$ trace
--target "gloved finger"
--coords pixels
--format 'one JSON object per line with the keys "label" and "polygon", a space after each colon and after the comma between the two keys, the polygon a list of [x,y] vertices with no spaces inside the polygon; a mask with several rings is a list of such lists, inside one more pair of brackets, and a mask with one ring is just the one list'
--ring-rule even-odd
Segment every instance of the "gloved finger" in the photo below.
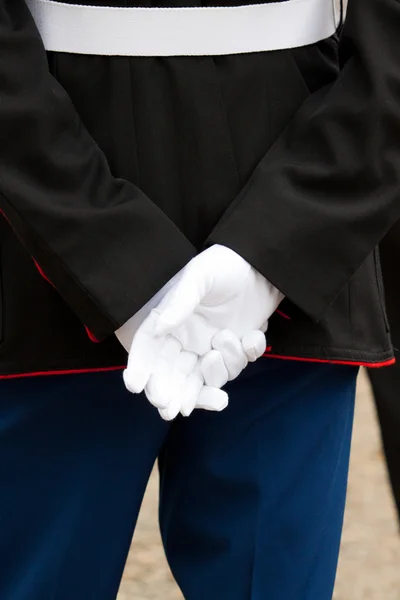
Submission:
{"label": "gloved finger", "polygon": [[163,364],[156,369],[151,376],[147,385],[146,386],[144,391],[147,398],[151,404],[157,408],[165,408],[171,403],[171,397],[172,379],[171,374],[167,367]]}
{"label": "gloved finger", "polygon": [[172,397],[170,402],[166,408],[159,409],[159,413],[162,418],[167,421],[170,421],[176,418],[180,411],[181,407],[179,396],[180,395],[176,395]]}
{"label": "gloved finger", "polygon": [[[177,380],[180,374],[178,370],[179,365],[188,369],[193,368],[195,363],[190,356],[190,364],[183,365],[181,347],[179,341],[172,337],[168,336],[161,351],[145,389],[145,392],[148,399],[155,407],[163,409],[168,407],[179,388],[180,382]],[[182,382],[185,375],[181,374]],[[186,362],[189,362],[187,358]]]}
{"label": "gloved finger", "polygon": [[184,417],[188,417],[193,411],[196,406],[197,401],[200,393],[204,385],[204,380],[200,370],[200,366],[198,363],[193,373],[188,376],[183,387],[181,391],[181,397],[180,401],[181,405],[181,413]]}
{"label": "gloved finger", "polygon": [[196,404],[196,409],[202,409],[212,411],[221,411],[226,408],[229,402],[229,398],[227,393],[223,390],[210,387],[204,385],[199,394]]}
{"label": "gloved finger", "polygon": [[133,393],[141,393],[147,385],[156,362],[160,354],[165,343],[165,337],[157,337],[154,333],[154,329],[158,316],[153,310],[139,328],[134,337],[128,357],[128,364],[123,376],[126,388]]}
{"label": "gloved finger", "polygon": [[[204,286],[199,284],[199,274],[195,267],[189,264],[183,271],[181,278],[173,288],[164,298],[156,310],[158,316],[155,325],[155,333],[159,336],[165,335],[172,332],[186,321],[194,312],[199,305],[205,293]],[[202,284],[204,278],[200,277]]]}
{"label": "gloved finger", "polygon": [[181,394],[181,414],[186,417],[190,416],[194,408],[201,408],[212,411],[219,411],[226,407],[228,403],[228,397],[226,393],[218,389],[204,385],[204,380],[200,368],[199,361],[192,374],[187,378]]}
{"label": "gloved finger", "polygon": [[229,374],[224,362],[223,358],[220,352],[216,350],[210,350],[201,360],[201,371],[207,386],[218,388],[221,388],[228,382]]}
{"label": "gloved finger", "polygon": [[248,360],[240,339],[230,330],[222,330],[214,336],[212,343],[213,347],[220,352],[228,373],[228,380],[231,381],[237,377],[248,364]]}
{"label": "gloved finger", "polygon": [[247,332],[242,338],[242,343],[243,349],[247,357],[250,362],[254,362],[264,354],[266,349],[266,337],[262,331],[255,330]]}
{"label": "gloved finger", "polygon": [[189,352],[182,350],[179,355],[177,362],[177,368],[183,375],[188,376],[193,373],[196,367],[198,360],[198,355],[193,352]]}
{"label": "gloved finger", "polygon": [[[179,409],[186,400],[185,410],[189,412],[189,405],[194,403],[203,383],[202,379],[193,391],[189,386],[188,388],[188,382],[198,362],[198,356],[193,353],[182,351],[180,343],[173,337],[169,336],[148,383],[145,389],[145,393],[151,404],[162,410],[165,409],[160,415],[167,420],[173,419],[176,415],[176,408],[179,403]],[[190,399],[194,396],[194,400]]]}

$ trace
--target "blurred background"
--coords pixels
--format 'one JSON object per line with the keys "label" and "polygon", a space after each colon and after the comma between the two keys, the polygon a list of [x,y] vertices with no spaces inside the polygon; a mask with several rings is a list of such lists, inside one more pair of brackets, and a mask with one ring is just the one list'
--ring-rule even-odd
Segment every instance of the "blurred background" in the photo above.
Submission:
{"label": "blurred background", "polygon": [[[390,491],[372,396],[365,372],[361,372],[359,379],[346,515],[334,600],[400,600],[400,540],[398,523]],[[182,600],[182,596],[173,580],[165,560],[159,536],[157,520],[158,486],[156,470],[154,472],[147,491],[121,588],[118,600]]]}

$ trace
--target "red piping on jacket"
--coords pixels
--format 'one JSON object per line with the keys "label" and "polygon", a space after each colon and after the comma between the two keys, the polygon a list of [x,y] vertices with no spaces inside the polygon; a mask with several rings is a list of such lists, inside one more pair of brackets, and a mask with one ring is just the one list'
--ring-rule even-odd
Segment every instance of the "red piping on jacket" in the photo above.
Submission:
{"label": "red piping on jacket", "polygon": [[100,343],[100,339],[99,341],[95,336],[89,329],[85,324],[85,329],[88,336],[91,341],[95,343]]}
{"label": "red piping on jacket", "polygon": [[289,316],[285,313],[280,310],[281,309],[276,309],[276,311],[275,311],[278,315],[287,320],[291,320],[291,317]]}
{"label": "red piping on jacket", "polygon": [[396,361],[396,358],[391,358],[384,362],[372,363],[357,361],[332,360],[300,357],[284,356],[269,353],[269,349],[268,347],[263,356],[265,358],[271,358],[285,360],[302,362],[319,363],[340,365],[355,366],[360,366],[368,368],[380,368],[393,365]]}
{"label": "red piping on jacket", "polygon": [[108,372],[120,370],[124,370],[127,366],[117,366],[113,367],[93,368],[84,369],[51,371],[34,372],[17,374],[0,375],[0,380],[7,379],[12,379],[32,377],[43,376],[63,375],[78,374],[91,373],[104,372]]}
{"label": "red piping on jacket", "polygon": [[[32,258],[32,259],[39,273],[43,278],[46,281],[55,289],[56,289],[54,285],[51,281],[46,275],[41,267],[33,257]],[[85,324],[85,330],[90,340],[95,343],[99,343],[100,342],[95,336],[88,328]]]}
{"label": "red piping on jacket", "polygon": [[[121,370],[125,370],[126,366],[117,366],[113,367],[105,367],[69,370],[43,371],[4,375],[0,375],[0,380],[25,378],[29,377],[48,376],[67,375],[91,373],[109,372]],[[262,357],[302,362],[319,363],[355,366],[361,366],[369,368],[379,368],[392,365],[396,362],[395,358],[390,359],[387,361],[379,363],[371,363],[352,361],[313,359],[298,357],[292,357],[275,355],[266,353]]]}
{"label": "red piping on jacket", "polygon": [[[54,285],[51,281],[46,275],[41,267],[36,260],[32,257],[33,262],[39,273],[45,281],[46,281],[55,289],[56,289]],[[89,329],[85,326],[85,329],[90,340],[97,343],[100,341],[91,333]],[[4,212],[0,209],[0,213],[6,220],[10,225],[11,227],[11,224]]]}
{"label": "red piping on jacket", "polygon": [[56,289],[54,285],[46,275],[40,266],[34,258],[32,256],[32,259],[39,273],[42,277],[46,281],[55,289]]}

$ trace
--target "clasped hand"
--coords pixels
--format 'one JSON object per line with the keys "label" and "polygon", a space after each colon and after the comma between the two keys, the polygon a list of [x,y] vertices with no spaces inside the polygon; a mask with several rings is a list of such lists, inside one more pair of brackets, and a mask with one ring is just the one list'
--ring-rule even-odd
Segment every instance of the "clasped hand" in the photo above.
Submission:
{"label": "clasped hand", "polygon": [[144,391],[149,401],[157,408],[164,419],[171,420],[180,413],[188,417],[195,408],[220,411],[228,405],[228,393],[220,388],[239,375],[249,362],[258,359],[265,351],[265,334],[270,316],[281,302],[283,295],[236,252],[224,246],[215,245],[195,257],[174,279],[168,292],[137,329],[130,348],[127,368],[124,373],[125,385],[130,392],[137,393]]}

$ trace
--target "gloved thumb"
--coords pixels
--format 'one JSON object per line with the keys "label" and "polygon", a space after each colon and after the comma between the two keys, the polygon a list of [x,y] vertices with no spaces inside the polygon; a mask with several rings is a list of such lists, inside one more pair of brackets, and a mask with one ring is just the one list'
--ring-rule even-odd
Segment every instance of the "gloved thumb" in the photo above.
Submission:
{"label": "gloved thumb", "polygon": [[261,357],[264,353],[266,349],[266,339],[265,335],[262,331],[258,330],[253,330],[255,331],[250,331],[244,334],[242,338],[242,343],[243,349],[247,357],[250,362],[254,362]]}
{"label": "gloved thumb", "polygon": [[210,411],[215,411],[219,412],[225,409],[228,405],[229,401],[229,397],[226,391],[220,389],[204,386],[201,391],[198,397],[196,404],[196,409],[202,409]]}
{"label": "gloved thumb", "polygon": [[204,283],[196,270],[189,265],[184,272],[181,279],[165,297],[153,312],[157,315],[154,326],[154,334],[157,336],[164,336],[171,333],[175,329],[182,325],[194,312],[201,302],[205,294]]}

